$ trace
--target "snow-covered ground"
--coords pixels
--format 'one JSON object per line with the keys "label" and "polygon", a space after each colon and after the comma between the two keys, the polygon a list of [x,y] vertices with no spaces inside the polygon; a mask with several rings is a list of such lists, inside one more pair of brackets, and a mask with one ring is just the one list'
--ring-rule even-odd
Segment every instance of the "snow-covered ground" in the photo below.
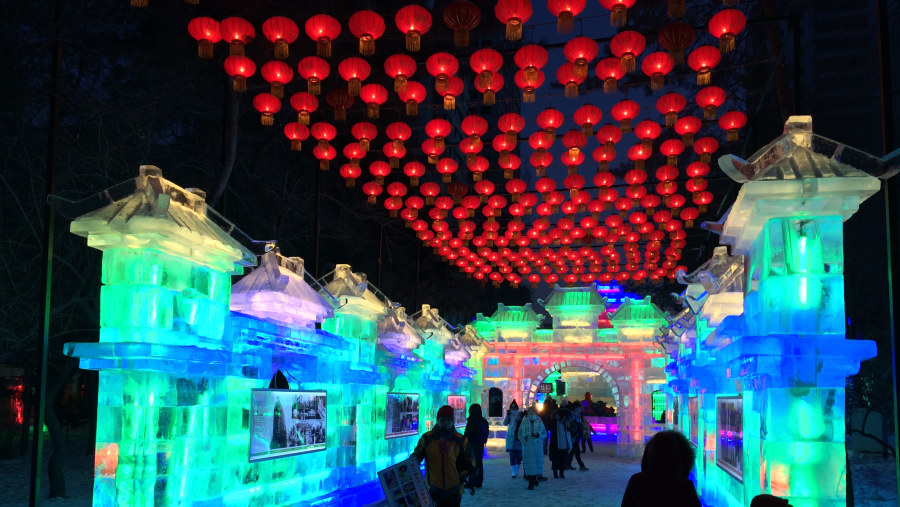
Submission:
{"label": "snow-covered ground", "polygon": [[[584,459],[589,472],[569,471],[564,479],[553,479],[548,459],[545,463],[545,476],[550,479],[531,492],[521,476],[516,480],[511,479],[507,455],[503,453],[485,460],[485,487],[476,490],[476,495],[465,494],[462,506],[518,507],[561,504],[567,507],[589,506],[604,507],[619,507],[629,476],[639,470],[639,461],[614,457],[614,444],[595,442],[595,453],[585,453]],[[898,506],[895,462],[893,458],[851,452],[852,479],[856,507],[879,507]],[[84,435],[73,432],[71,436],[66,471],[67,498],[47,499],[47,485],[46,466],[42,486],[44,503],[57,507],[83,507],[92,505],[93,456],[84,454],[85,444]],[[30,468],[30,456],[0,461],[0,478],[4,487],[0,496],[0,506],[23,506],[28,505]],[[48,442],[45,446],[45,456],[49,456]]]}

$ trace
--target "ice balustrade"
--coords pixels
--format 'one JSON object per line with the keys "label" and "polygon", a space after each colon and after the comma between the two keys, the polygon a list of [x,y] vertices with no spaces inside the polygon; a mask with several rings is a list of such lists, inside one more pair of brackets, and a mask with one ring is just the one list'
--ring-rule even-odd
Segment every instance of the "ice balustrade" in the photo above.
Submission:
{"label": "ice balustrade", "polygon": [[859,204],[879,190],[880,182],[900,170],[898,153],[879,159],[812,133],[811,117],[790,117],[783,135],[744,161],[732,155],[720,158],[719,164],[742,188],[733,206],[719,222],[704,225],[719,234],[724,245],[716,249],[712,258],[692,274],[681,274],[678,280],[688,285],[681,297],[685,309],[660,330],[659,338],[668,353],[669,411],[679,417],[668,425],[683,431],[699,446],[694,478],[703,501],[714,506],[746,506],[760,492],[788,498],[794,507],[846,505],[845,378],[858,372],[860,362],[877,354],[874,341],[845,339],[843,225],[859,208]]}
{"label": "ice balustrade", "polygon": [[[99,370],[98,416],[93,504],[98,505],[343,505],[372,503],[382,496],[375,471],[406,458],[449,394],[465,394],[473,401],[481,391],[479,365],[467,361],[481,355],[482,341],[471,329],[463,342],[447,329],[442,319],[429,321],[426,333],[360,275],[344,264],[318,283],[304,271],[302,259],[282,256],[273,245],[268,245],[259,266],[232,286],[231,277],[257,261],[252,250],[230,235],[237,229],[206,206],[202,192],[183,189],[164,179],[158,168],[143,165],[139,177],[77,204],[54,198],[54,205],[74,218],[71,231],[88,239],[88,245],[103,250],[99,343],[66,343],[65,354],[79,358],[82,368]],[[279,371],[285,373],[290,389],[324,392],[324,451],[250,462],[250,442],[257,414],[251,406],[251,390],[269,387]],[[419,423],[412,434],[386,440],[388,392],[418,394]],[[309,444],[320,418],[299,437]],[[295,406],[290,418],[302,417]]]}

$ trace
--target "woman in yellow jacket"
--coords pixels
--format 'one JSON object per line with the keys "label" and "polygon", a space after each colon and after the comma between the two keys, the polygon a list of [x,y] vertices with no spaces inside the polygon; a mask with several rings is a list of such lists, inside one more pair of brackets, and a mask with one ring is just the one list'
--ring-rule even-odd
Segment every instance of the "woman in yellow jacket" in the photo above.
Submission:
{"label": "woman in yellow jacket", "polygon": [[474,472],[475,464],[470,445],[465,437],[456,431],[454,424],[454,409],[446,404],[438,410],[434,429],[422,435],[410,459],[420,462],[425,459],[426,479],[432,499],[437,507],[458,507],[470,473]]}

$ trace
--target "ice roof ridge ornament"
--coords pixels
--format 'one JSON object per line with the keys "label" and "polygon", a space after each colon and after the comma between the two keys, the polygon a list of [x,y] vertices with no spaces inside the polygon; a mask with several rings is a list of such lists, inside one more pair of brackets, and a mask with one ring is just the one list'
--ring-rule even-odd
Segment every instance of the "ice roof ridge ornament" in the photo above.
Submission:
{"label": "ice roof ridge ornament", "polygon": [[724,155],[718,159],[719,167],[736,182],[741,183],[749,181],[870,176],[885,180],[900,171],[900,149],[880,158],[812,132],[812,116],[791,116],[785,123],[783,134],[756,152],[746,161],[732,154]]}
{"label": "ice roof ridge ornament", "polygon": [[[729,256],[725,246],[716,246],[712,257],[690,274],[681,271],[677,272],[677,281],[682,284],[701,284],[708,294],[717,294],[723,292],[743,292],[744,256]],[[690,309],[695,312],[699,311],[699,307]],[[689,299],[687,304],[691,304]]]}
{"label": "ice roof ridge ornament", "polygon": [[150,165],[141,165],[137,177],[77,202],[73,202],[56,196],[49,196],[48,202],[64,216],[73,218],[70,229],[73,234],[87,237],[89,246],[102,250],[114,248],[152,248],[177,257],[182,257],[224,272],[241,272],[244,266],[256,265],[256,255],[231,235],[237,228],[207,205],[204,192],[198,189],[183,188],[163,178],[160,168]]}

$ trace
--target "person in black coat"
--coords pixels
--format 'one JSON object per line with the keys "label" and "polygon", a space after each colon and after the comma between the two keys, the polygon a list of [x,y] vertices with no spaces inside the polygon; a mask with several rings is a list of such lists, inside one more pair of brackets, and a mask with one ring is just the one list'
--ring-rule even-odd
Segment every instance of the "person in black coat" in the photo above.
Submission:
{"label": "person in black coat", "polygon": [[483,425],[488,425],[488,421],[483,416],[481,404],[472,404],[469,408],[469,416],[464,431],[464,435],[468,440],[474,456],[476,465],[476,469],[471,478],[471,484],[475,487],[482,488],[484,475],[483,464],[483,454],[486,440],[483,436],[481,429]]}
{"label": "person in black coat", "polygon": [[547,431],[547,437],[543,443],[543,454],[548,456],[548,445],[552,430],[553,420],[552,418],[553,414],[558,407],[554,399],[548,396],[543,405],[543,409],[540,413],[540,417]]}
{"label": "person in black coat", "polygon": [[649,440],[645,448],[641,464],[641,472],[633,475],[628,482],[621,504],[622,507],[652,507],[663,505],[674,507],[702,507],[689,475],[694,466],[695,456],[694,448],[688,439],[678,431],[667,430],[658,433]]}

